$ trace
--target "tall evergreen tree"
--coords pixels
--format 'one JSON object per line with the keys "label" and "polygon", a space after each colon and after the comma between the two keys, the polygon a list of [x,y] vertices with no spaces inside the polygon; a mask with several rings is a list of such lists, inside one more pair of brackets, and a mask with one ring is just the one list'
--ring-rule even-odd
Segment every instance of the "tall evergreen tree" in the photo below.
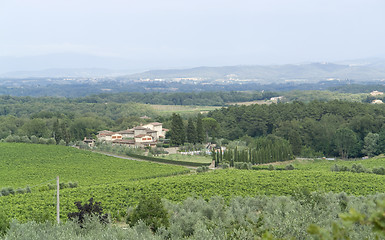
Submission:
{"label": "tall evergreen tree", "polygon": [[71,139],[71,135],[68,128],[67,124],[64,122],[62,122],[61,126],[60,124],[61,131],[63,138],[67,145],[68,145]]}
{"label": "tall evergreen tree", "polygon": [[57,118],[53,125],[52,137],[55,139],[57,145],[60,141],[63,137],[62,131],[60,127],[59,121]]}
{"label": "tall evergreen tree", "polygon": [[189,118],[187,128],[186,135],[187,133],[187,140],[189,143],[193,143],[193,144],[197,143],[197,134],[196,129],[193,122],[192,118]]}
{"label": "tall evergreen tree", "polygon": [[179,114],[173,113],[171,119],[170,139],[171,144],[176,145],[183,145],[185,141],[186,136],[185,135],[185,129],[182,118],[181,117]]}
{"label": "tall evergreen tree", "polygon": [[202,119],[202,115],[199,113],[197,117],[196,130],[196,134],[197,142],[199,143],[203,143],[205,138],[205,135],[203,127]]}

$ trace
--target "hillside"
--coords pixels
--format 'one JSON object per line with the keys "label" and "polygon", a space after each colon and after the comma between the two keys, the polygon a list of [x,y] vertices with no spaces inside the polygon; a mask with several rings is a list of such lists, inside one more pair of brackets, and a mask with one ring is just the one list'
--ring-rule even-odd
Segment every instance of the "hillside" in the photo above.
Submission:
{"label": "hillside", "polygon": [[201,67],[186,69],[153,70],[138,74],[128,75],[126,79],[150,79],[161,78],[165,79],[186,78],[192,78],[189,80],[204,81],[211,81],[220,79],[229,81],[246,80],[263,84],[267,84],[272,82],[276,83],[289,82],[312,83],[331,79],[344,80],[348,79],[360,82],[366,82],[384,79],[384,75],[385,71],[380,67],[369,65],[349,65],[329,63],[311,63],[309,64],[296,64],[260,66],[256,65],[244,66],[205,67]]}
{"label": "hillside", "polygon": [[[47,145],[8,143],[0,143],[0,180],[0,188],[7,187],[20,188],[31,187],[33,191],[38,191],[42,184],[59,176],[61,182],[77,182],[80,187],[91,186],[119,182],[128,182],[137,179],[141,179],[173,174],[186,171],[187,169],[183,167],[135,161],[105,156],[105,155],[84,151],[69,147],[51,145]],[[53,184],[56,182],[49,182]]]}
{"label": "hillside", "polygon": [[[185,168],[181,167],[143,162],[138,162],[104,156],[67,147],[24,144],[9,144],[1,143],[1,165],[0,176],[2,180],[2,186],[24,187],[29,184],[32,188],[32,193],[20,194],[0,197],[0,206],[13,206],[7,210],[12,218],[25,219],[32,219],[41,211],[47,211],[53,218],[55,210],[54,205],[55,190],[40,189],[48,181],[59,175],[63,182],[74,181],[80,183],[77,188],[61,189],[63,219],[69,211],[74,208],[73,201],[85,201],[92,197],[102,202],[107,212],[111,213],[113,217],[118,217],[120,212],[124,213],[128,206],[137,204],[142,195],[150,196],[154,194],[173,201],[182,201],[191,196],[201,196],[205,199],[218,195],[228,200],[236,196],[273,195],[293,195],[299,190],[305,188],[310,191],[333,192],[337,193],[342,192],[355,195],[370,195],[385,191],[385,180],[384,176],[371,173],[332,172],[330,168],[335,164],[351,166],[355,164],[361,164],[368,169],[385,167],[385,160],[381,158],[351,162],[341,161],[334,162],[316,161],[294,162],[295,169],[290,171],[244,170],[218,170],[206,173],[179,176],[170,176],[179,172],[185,172]],[[153,178],[157,176],[169,176],[171,177],[158,177],[154,179],[132,181],[139,178]],[[34,189],[32,185],[40,186]]]}

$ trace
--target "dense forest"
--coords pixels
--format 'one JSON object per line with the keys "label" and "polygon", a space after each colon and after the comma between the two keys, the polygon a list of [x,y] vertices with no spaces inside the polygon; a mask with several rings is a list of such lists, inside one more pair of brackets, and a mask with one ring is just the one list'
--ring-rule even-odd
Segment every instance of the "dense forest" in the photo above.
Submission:
{"label": "dense forest", "polygon": [[385,108],[381,105],[376,105],[353,102],[334,101],[328,102],[313,101],[309,103],[297,102],[284,104],[282,103],[267,105],[231,106],[210,112],[208,116],[216,120],[220,127],[215,137],[233,140],[248,136],[252,138],[266,136],[270,134],[281,137],[288,140],[292,146],[292,150],[295,155],[315,155],[338,156],[345,158],[352,157],[359,157],[365,155],[372,155],[385,151],[385,128],[384,124],[385,116]]}
{"label": "dense forest", "polygon": [[[266,105],[230,106],[215,110],[202,117],[203,128],[205,137],[197,141],[191,133],[197,128],[197,118],[189,119],[183,116],[178,131],[173,130],[173,121],[172,116],[161,116],[150,105],[130,102],[135,100],[139,102],[153,102],[162,101],[166,104],[186,104],[199,99],[207,103],[222,105],[226,102],[241,101],[270,97],[275,94],[268,92],[216,92],[212,93],[167,93],[145,94],[134,93],[118,94],[104,94],[74,99],[66,98],[40,97],[42,98],[0,96],[0,139],[4,139],[10,136],[46,138],[54,138],[58,144],[62,139],[67,143],[96,135],[97,131],[108,129],[114,131],[125,129],[150,121],[164,122],[164,127],[171,129],[170,133],[184,131],[183,137],[174,142],[171,134],[171,142],[177,145],[187,142],[191,143],[220,140],[220,143],[241,139],[251,145],[256,138],[271,135],[287,140],[290,144],[292,153],[296,156],[339,156],[343,158],[370,156],[375,155],[385,150],[385,108],[381,105],[375,105],[366,103],[334,100],[329,102],[319,101],[282,103]],[[151,120],[139,118],[145,115],[151,117]]]}
{"label": "dense forest", "polygon": [[275,92],[280,91],[284,92],[296,90],[327,90],[335,92],[352,93],[369,92],[373,90],[378,90],[382,91],[384,86],[376,84],[351,84],[353,81],[347,80],[322,81],[315,83],[305,83],[305,80],[298,82],[277,83],[273,81],[267,85],[252,81],[232,82],[229,83],[221,81],[197,82],[193,83],[189,82],[172,82],[151,80],[145,81],[131,81],[123,80],[101,79],[95,80],[89,78],[87,82],[82,78],[71,81],[66,81],[65,79],[45,78],[36,78],[14,79],[2,78],[0,81],[0,95],[21,96],[44,97],[60,97],[79,98],[91,95],[109,93],[109,94],[122,93],[173,93],[210,92],[250,91],[268,91]]}
{"label": "dense forest", "polygon": [[261,91],[243,92],[232,91],[230,92],[206,92],[176,93],[161,93],[157,92],[149,93],[130,93],[108,94],[104,94],[94,95],[87,97],[74,99],[73,101],[78,102],[96,103],[105,102],[115,102],[119,103],[134,102],[149,104],[178,105],[191,105],[214,106],[223,106],[229,103],[244,102],[269,99],[272,97],[278,96],[278,93]]}

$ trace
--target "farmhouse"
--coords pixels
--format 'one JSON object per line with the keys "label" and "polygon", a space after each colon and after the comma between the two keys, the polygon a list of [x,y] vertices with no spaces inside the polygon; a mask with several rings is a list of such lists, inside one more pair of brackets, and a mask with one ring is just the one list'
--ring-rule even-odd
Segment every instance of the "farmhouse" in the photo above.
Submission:
{"label": "farmhouse", "polygon": [[89,146],[89,147],[93,147],[95,144],[95,140],[91,138],[90,139],[85,137],[83,141],[83,142]]}
{"label": "farmhouse", "polygon": [[383,101],[378,99],[374,100],[370,103],[375,104],[383,104]]}
{"label": "farmhouse", "polygon": [[162,123],[157,122],[153,122],[142,126],[137,126],[131,129],[124,130],[116,132],[105,130],[98,132],[98,141],[103,141],[110,142],[114,144],[119,144],[132,146],[139,147],[151,146],[155,146],[160,138],[165,138],[166,132],[169,130],[162,128]]}
{"label": "farmhouse", "polygon": [[369,94],[372,96],[375,96],[382,95],[385,93],[378,91],[373,91]]}

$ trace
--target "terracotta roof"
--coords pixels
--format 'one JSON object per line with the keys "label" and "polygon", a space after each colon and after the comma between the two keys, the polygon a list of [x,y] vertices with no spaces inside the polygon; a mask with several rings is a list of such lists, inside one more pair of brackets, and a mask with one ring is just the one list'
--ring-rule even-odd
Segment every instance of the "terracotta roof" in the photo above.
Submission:
{"label": "terracotta roof", "polygon": [[114,134],[114,132],[110,132],[106,133],[99,133],[100,136],[110,136]]}
{"label": "terracotta roof", "polygon": [[149,123],[152,124],[154,126],[162,125],[162,123],[156,122],[152,122],[154,123]]}
{"label": "terracotta roof", "polygon": [[167,132],[168,130],[169,132],[169,129],[163,128],[162,129],[162,130]]}
{"label": "terracotta roof", "polygon": [[152,130],[148,130],[145,132],[149,133],[153,133],[158,131]]}

